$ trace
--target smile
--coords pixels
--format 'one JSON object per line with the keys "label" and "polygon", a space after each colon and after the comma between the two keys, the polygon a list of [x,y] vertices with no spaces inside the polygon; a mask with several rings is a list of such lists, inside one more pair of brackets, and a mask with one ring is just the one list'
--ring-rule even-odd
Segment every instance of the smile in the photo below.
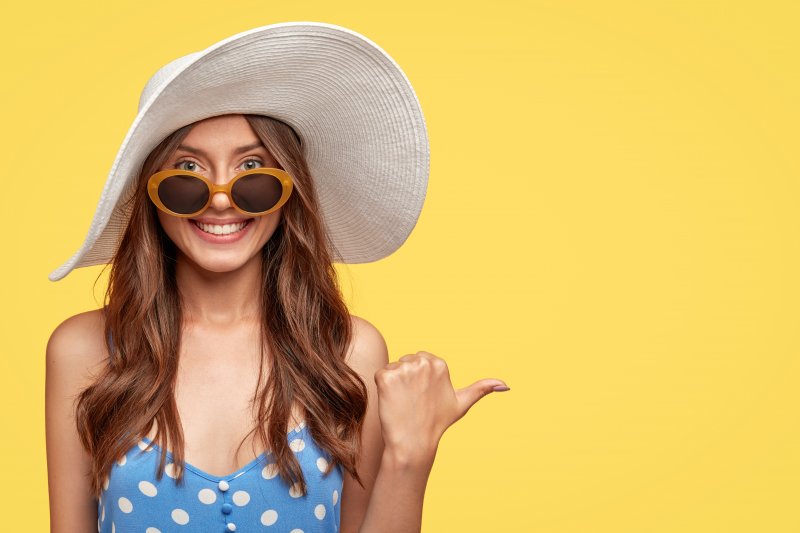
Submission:
{"label": "smile", "polygon": [[201,239],[211,244],[224,245],[235,243],[246,238],[251,231],[252,222],[256,219],[252,218],[251,219],[233,223],[225,224],[210,224],[197,221],[193,219],[189,220],[193,233]]}
{"label": "smile", "polygon": [[192,220],[195,226],[202,230],[203,232],[215,235],[226,235],[239,232],[245,228],[253,219],[235,224],[218,225],[212,224],[205,224]]}

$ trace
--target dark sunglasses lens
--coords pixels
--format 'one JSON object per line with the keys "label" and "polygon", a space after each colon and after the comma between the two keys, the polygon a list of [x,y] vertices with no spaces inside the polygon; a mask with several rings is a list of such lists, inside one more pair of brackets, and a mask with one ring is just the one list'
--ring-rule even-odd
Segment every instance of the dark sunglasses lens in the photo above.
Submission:
{"label": "dark sunglasses lens", "polygon": [[207,203],[209,192],[207,185],[201,180],[195,177],[187,175],[175,175],[167,178],[160,183],[158,189],[158,194],[161,201],[167,208],[176,213],[183,214],[191,214],[197,212]]}
{"label": "dark sunglasses lens", "polygon": [[281,198],[282,192],[282,185],[278,178],[270,174],[254,173],[243,177],[236,181],[232,189],[231,193],[235,203],[242,209],[247,212],[256,213],[264,212],[275,206]]}

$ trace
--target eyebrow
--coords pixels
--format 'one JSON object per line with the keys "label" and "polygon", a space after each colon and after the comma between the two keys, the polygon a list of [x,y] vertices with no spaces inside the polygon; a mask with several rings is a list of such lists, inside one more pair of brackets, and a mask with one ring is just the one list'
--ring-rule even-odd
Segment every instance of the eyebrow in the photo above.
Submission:
{"label": "eyebrow", "polygon": [[[246,152],[260,148],[265,148],[261,142],[257,142],[252,144],[244,146],[239,147],[234,150],[234,154],[238,154]],[[201,149],[181,144],[178,146],[177,150],[181,150],[203,156],[207,156],[207,154]]]}

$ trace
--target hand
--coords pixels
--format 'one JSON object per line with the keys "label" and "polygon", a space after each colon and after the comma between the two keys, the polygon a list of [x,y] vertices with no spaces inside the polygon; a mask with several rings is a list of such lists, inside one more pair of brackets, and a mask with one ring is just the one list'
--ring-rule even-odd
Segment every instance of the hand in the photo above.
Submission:
{"label": "hand", "polygon": [[407,460],[432,460],[441,437],[447,428],[465,415],[468,410],[480,399],[500,386],[499,390],[509,390],[503,381],[496,379],[483,379],[457,391],[452,386],[447,365],[444,360],[428,352],[420,351],[415,354],[405,355],[395,362],[391,362],[376,372],[374,378],[377,385],[379,400],[379,411],[385,450]]}

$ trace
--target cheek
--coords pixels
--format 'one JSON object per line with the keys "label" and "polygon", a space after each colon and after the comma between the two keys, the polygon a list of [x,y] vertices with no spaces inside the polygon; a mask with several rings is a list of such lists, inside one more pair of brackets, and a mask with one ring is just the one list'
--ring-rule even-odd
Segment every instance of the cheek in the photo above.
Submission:
{"label": "cheek", "polygon": [[183,223],[183,219],[169,215],[160,211],[158,213],[158,220],[165,232],[172,241],[177,244],[180,242],[180,228]]}
{"label": "cheek", "polygon": [[278,211],[262,217],[257,220],[258,224],[256,227],[256,235],[259,247],[265,245],[274,233],[281,220],[281,208]]}

